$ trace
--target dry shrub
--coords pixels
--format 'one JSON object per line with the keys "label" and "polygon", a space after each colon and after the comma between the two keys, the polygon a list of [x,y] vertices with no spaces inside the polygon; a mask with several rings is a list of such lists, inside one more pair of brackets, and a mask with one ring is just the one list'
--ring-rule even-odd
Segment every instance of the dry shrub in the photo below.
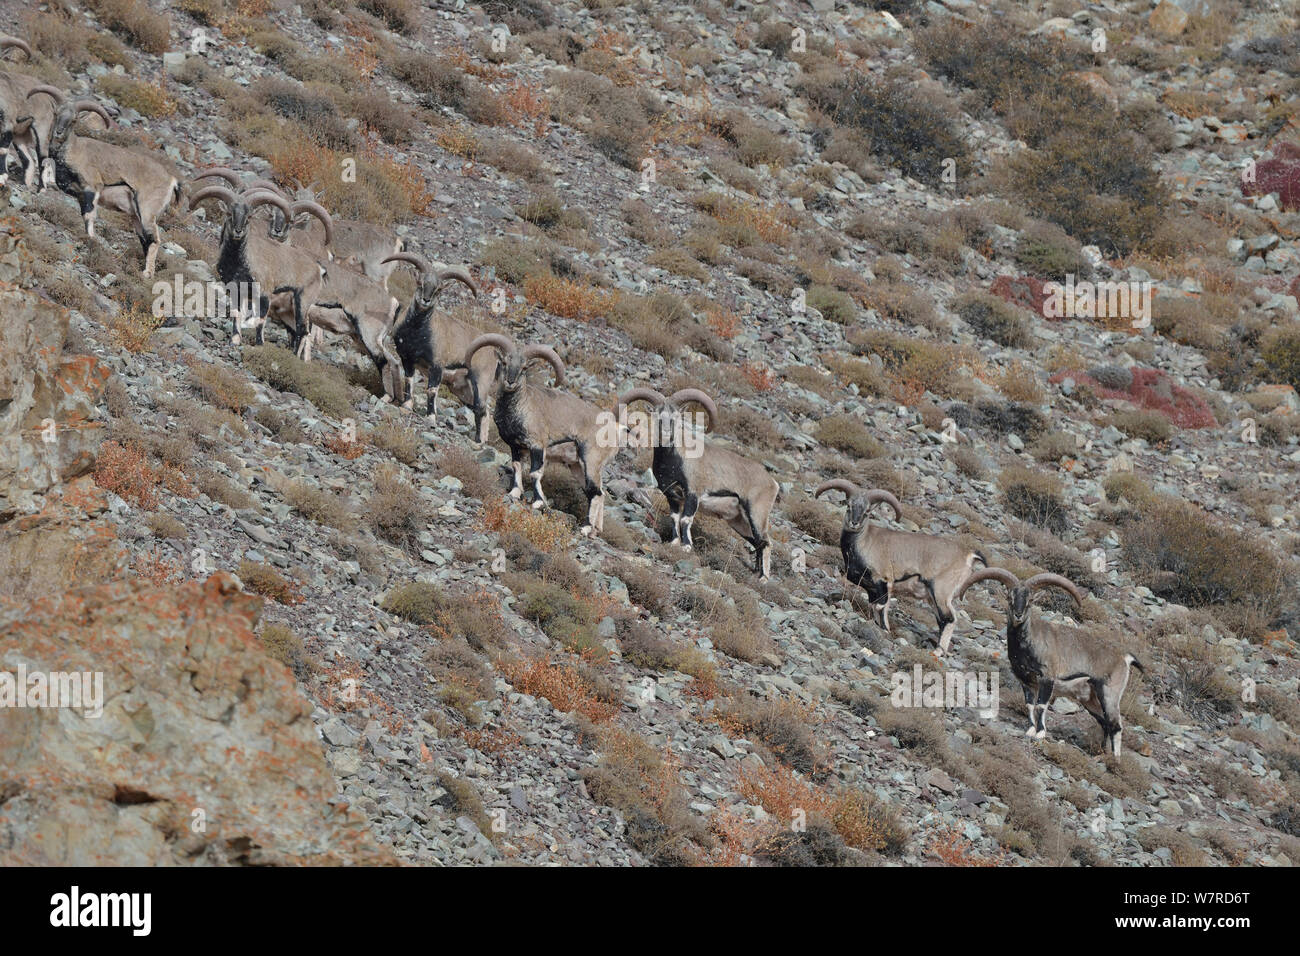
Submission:
{"label": "dry shrub", "polygon": [[895,165],[910,177],[938,186],[945,169],[945,160],[954,160],[959,171],[969,168],[969,153],[949,106],[932,95],[921,94],[912,86],[900,80],[878,80],[858,71],[830,71],[811,76],[803,85],[809,100],[838,125],[849,128],[873,155]]}
{"label": "dry shrub", "polygon": [[441,474],[451,476],[461,481],[463,494],[481,501],[489,501],[501,493],[500,485],[493,473],[475,458],[474,454],[459,446],[449,446],[442,451],[437,463]]}
{"label": "dry shrub", "polygon": [[106,322],[111,336],[115,344],[133,354],[141,354],[147,351],[153,334],[162,324],[164,320],[142,306],[132,306],[121,309],[117,314],[107,317]]}
{"label": "dry shrub", "polygon": [[101,446],[98,453],[94,475],[96,484],[116,494],[124,500],[144,510],[154,510],[158,503],[158,488],[163,487],[183,497],[193,497],[194,490],[183,471],[172,465],[161,463],[156,466],[151,463],[149,455],[138,442],[129,440],[122,444],[110,439]]}
{"label": "dry shrub", "polygon": [[290,605],[302,603],[304,598],[298,586],[285,578],[273,567],[268,563],[242,560],[236,572],[245,589],[269,598],[281,604]]}
{"label": "dry shrub", "polygon": [[621,580],[627,588],[629,597],[634,603],[659,616],[665,616],[671,608],[671,589],[668,579],[660,572],[650,567],[625,560],[618,560],[611,572]]}
{"label": "dry shrub", "polygon": [[1249,639],[1261,636],[1294,600],[1290,590],[1294,570],[1284,564],[1264,540],[1212,518],[1190,503],[1165,497],[1151,497],[1144,503],[1142,517],[1127,526],[1122,538],[1124,558],[1146,586],[1163,598],[1192,608],[1217,607],[1219,616]]}
{"label": "dry shrub", "polygon": [[351,511],[350,502],[339,494],[316,487],[307,481],[299,479],[288,482],[281,490],[282,497],[291,508],[314,522],[344,531],[352,531],[356,525],[356,520]]}
{"label": "dry shrub", "polygon": [[479,517],[480,526],[485,530],[504,535],[513,533],[523,536],[536,550],[546,553],[554,553],[562,550],[572,541],[572,530],[568,521],[558,515],[541,513],[525,507],[513,507],[505,500],[495,498],[485,502]]}
{"label": "dry shrub", "polygon": [[190,377],[196,387],[209,404],[240,414],[249,408],[256,399],[256,391],[246,377],[214,363],[206,363],[195,360],[190,365]]}
{"label": "dry shrub", "polygon": [[795,526],[814,539],[828,545],[838,545],[842,524],[842,520],[831,506],[813,499],[805,499],[789,504],[786,509],[786,515]]}
{"label": "dry shrub", "polygon": [[160,55],[169,49],[171,41],[170,33],[171,25],[168,16],[154,12],[144,0],[87,0],[87,5],[103,25],[127,39],[134,45],[145,52]]}
{"label": "dry shrub", "polygon": [[618,712],[617,706],[599,699],[591,682],[576,668],[570,665],[553,662],[548,656],[529,661],[517,662],[501,661],[498,666],[504,677],[521,693],[548,700],[559,713],[577,713],[596,724],[610,721]]}
{"label": "dry shrub", "polygon": [[[1083,82],[1068,74],[1084,66],[1080,52],[1063,44],[1011,33],[991,21],[970,28],[947,20],[917,34],[917,48],[934,71],[971,90],[978,101],[1001,114],[1012,133],[1031,147],[1013,159],[1005,182],[1008,193],[1037,216],[1059,225],[1082,244],[1097,244],[1108,254],[1126,254],[1137,248],[1159,248],[1172,196],[1155,169],[1151,146]],[[1090,148],[1094,142],[1115,143],[1115,148],[1100,152]]]}
{"label": "dry shrub", "polygon": [[414,467],[418,462],[423,445],[419,436],[415,430],[404,425],[394,419],[388,418],[368,436],[372,445],[384,451],[403,464]]}
{"label": "dry shrub", "polygon": [[390,29],[403,35],[410,36],[416,33],[419,27],[419,12],[414,0],[357,0],[357,7],[377,17]]}
{"label": "dry shrub", "polygon": [[194,477],[194,484],[198,491],[205,495],[211,500],[225,505],[235,510],[241,510],[256,507],[256,500],[247,492],[212,470],[202,469]]}
{"label": "dry shrub", "polygon": [[188,532],[184,524],[169,515],[161,513],[150,514],[146,519],[146,525],[153,536],[162,539],[172,538],[178,540],[185,540],[188,536]]}
{"label": "dry shrub", "polygon": [[1132,438],[1140,438],[1153,445],[1168,441],[1174,433],[1174,427],[1166,416],[1158,412],[1137,409],[1117,412],[1108,417],[1107,423]]}
{"label": "dry shrub", "polygon": [[962,297],[953,304],[953,309],[964,322],[982,336],[1005,346],[1013,348],[1026,348],[1032,341],[1028,320],[1023,312],[995,295],[982,292],[973,292]]}
{"label": "dry shrub", "polygon": [[419,491],[404,478],[399,466],[386,462],[377,466],[373,474],[374,489],[366,500],[366,520],[379,537],[409,549],[417,548],[419,534],[424,531],[429,518],[429,509]]}
{"label": "dry shrub", "polygon": [[1038,373],[1037,369],[1019,360],[1014,360],[996,378],[995,386],[1001,394],[1014,402],[1035,405],[1043,403],[1045,399],[1045,393],[1038,381]]}
{"label": "dry shrub", "polygon": [[252,373],[272,387],[282,391],[293,392],[310,401],[319,411],[336,419],[343,419],[352,416],[352,402],[355,391],[341,370],[321,362],[304,363],[287,349],[277,346],[246,346],[242,351],[243,363]]}
{"label": "dry shrub", "polygon": [[1064,502],[1061,484],[1055,476],[1035,471],[1013,462],[998,477],[1007,510],[1017,517],[1058,534],[1064,531],[1068,525],[1068,513]]}
{"label": "dry shrub", "polygon": [[784,217],[784,213],[714,192],[698,195],[693,201],[696,207],[710,216],[720,225],[720,241],[737,249],[767,243],[783,245],[790,240],[793,233],[791,226]]}
{"label": "dry shrub", "polygon": [[317,669],[317,664],[305,650],[302,640],[288,626],[272,623],[266,623],[258,636],[263,648],[269,656],[283,664],[290,669],[298,680],[307,680]]}
{"label": "dry shrub", "polygon": [[818,424],[814,433],[818,442],[841,451],[855,458],[862,459],[878,458],[886,453],[885,447],[871,435],[870,430],[855,416],[847,414],[835,414],[822,419]]}
{"label": "dry shrub", "polygon": [[827,365],[841,381],[856,388],[858,394],[867,397],[882,397],[889,394],[889,381],[886,374],[871,363],[838,355],[828,355],[825,360]]}
{"label": "dry shrub", "polygon": [[616,727],[608,727],[597,731],[601,759],[596,767],[584,771],[583,779],[595,802],[618,810],[624,819],[628,841],[656,865],[682,865],[694,861],[693,845],[706,841],[704,829],[689,808],[689,796],[678,780],[677,762],[670,752],[661,755],[640,737]]}
{"label": "dry shrub", "polygon": [[743,736],[760,741],[785,765],[801,773],[810,774],[819,768],[818,750],[810,723],[810,711],[796,702],[785,700],[764,701],[749,696],[730,699],[721,710],[721,722],[734,736]]}
{"label": "dry shrub", "polygon": [[629,169],[638,170],[652,133],[646,108],[643,104],[657,99],[656,95],[648,92],[641,94],[617,86],[608,78],[580,69],[563,71],[553,70],[546,75],[550,88],[551,118],[584,130],[597,150],[613,161]]}
{"label": "dry shrub", "polygon": [[444,596],[440,588],[430,582],[412,581],[393,588],[381,601],[380,606],[383,610],[414,624],[423,625],[431,625],[440,621],[449,609],[450,603]]}
{"label": "dry shrub", "polygon": [[799,819],[829,823],[846,845],[856,849],[880,852],[892,856],[900,856],[910,835],[894,810],[862,790],[846,787],[830,794],[785,769],[760,767],[741,772],[739,791],[746,801],[760,806],[777,820],[792,823]]}
{"label": "dry shrub", "polygon": [[121,106],[133,110],[148,118],[157,118],[170,116],[177,112],[177,103],[159,83],[140,81],[110,73],[98,79],[98,87],[109,97]]}
{"label": "dry shrub", "polygon": [[524,293],[532,301],[545,310],[559,317],[589,321],[602,317],[613,307],[615,294],[599,288],[583,280],[572,280],[545,274],[524,278]]}

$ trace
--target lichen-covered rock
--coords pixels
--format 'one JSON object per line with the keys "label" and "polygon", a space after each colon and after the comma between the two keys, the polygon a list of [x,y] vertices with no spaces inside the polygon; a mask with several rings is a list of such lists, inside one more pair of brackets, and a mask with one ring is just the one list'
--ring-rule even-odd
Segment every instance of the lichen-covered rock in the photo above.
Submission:
{"label": "lichen-covered rock", "polygon": [[206,580],[163,589],[138,581],[75,590],[28,606],[0,608],[0,670],[102,673],[102,716],[86,716],[85,708],[0,708],[0,863],[77,865],[256,864],[387,864],[396,860],[374,842],[365,822],[346,806],[335,803],[336,787],[310,716],[311,706],[298,692],[289,671],[266,655],[253,632],[263,601],[242,592],[233,576],[220,573]]}
{"label": "lichen-covered rock", "polygon": [[41,510],[42,496],[61,483],[90,471],[103,430],[97,420],[96,408],[111,371],[93,356],[64,354],[69,313],[32,292],[9,285],[0,285],[0,519]]}

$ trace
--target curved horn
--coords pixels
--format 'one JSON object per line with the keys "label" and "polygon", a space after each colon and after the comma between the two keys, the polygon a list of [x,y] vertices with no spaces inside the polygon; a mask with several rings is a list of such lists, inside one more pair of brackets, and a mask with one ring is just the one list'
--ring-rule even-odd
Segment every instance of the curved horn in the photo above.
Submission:
{"label": "curved horn", "polygon": [[665,396],[656,390],[648,387],[640,386],[631,389],[619,397],[618,401],[619,405],[628,405],[635,401],[641,400],[657,406],[665,404],[667,400]]}
{"label": "curved horn", "polygon": [[1067,592],[1077,605],[1081,606],[1085,596],[1080,588],[1070,580],[1060,575],[1047,572],[1043,572],[1032,576],[1023,582],[1031,592],[1045,587],[1056,587]]}
{"label": "curved horn", "polygon": [[562,386],[565,381],[565,369],[564,364],[555,351],[550,346],[528,345],[522,351],[526,359],[540,358],[550,364],[555,373],[555,386]]}
{"label": "curved horn", "polygon": [[10,48],[16,48],[22,50],[30,61],[33,54],[31,48],[26,41],[15,37],[6,37],[0,40],[0,51]]}
{"label": "curved horn", "polygon": [[706,431],[711,431],[719,418],[717,407],[711,397],[698,388],[685,388],[673,393],[670,400],[674,405],[679,406],[693,401],[704,409],[708,419]]}
{"label": "curved horn", "polygon": [[239,196],[239,199],[247,203],[250,209],[266,204],[276,205],[287,218],[291,213],[291,208],[288,202],[282,195],[268,191],[247,191]]}
{"label": "curved horn", "polygon": [[961,585],[954,596],[954,600],[961,597],[964,592],[971,586],[985,580],[996,580],[1009,590],[1017,587],[1020,583],[1019,579],[1008,569],[994,567],[982,569],[971,574]]}
{"label": "curved horn", "polygon": [[464,359],[464,364],[469,367],[475,354],[484,347],[492,346],[504,354],[510,352],[514,347],[513,341],[506,336],[498,333],[488,333],[477,337],[468,346]]}
{"label": "curved horn", "polygon": [[896,520],[902,518],[901,504],[895,496],[891,493],[882,489],[872,489],[866,493],[866,498],[869,508],[878,503],[885,503],[889,505],[894,512]]}
{"label": "curved horn", "polygon": [[218,198],[229,208],[237,202],[236,195],[226,186],[211,185],[201,189],[190,198],[189,208],[192,210],[201,202],[209,198]]}
{"label": "curved horn", "polygon": [[428,261],[414,253],[402,251],[393,254],[381,260],[381,264],[404,262],[410,264],[415,267],[418,272],[422,274],[431,271],[431,267]]}
{"label": "curved horn", "polygon": [[301,200],[293,203],[291,212],[286,211],[286,215],[292,219],[304,212],[314,216],[321,222],[325,232],[325,246],[327,247],[332,244],[333,232],[332,220],[328,212],[316,202],[309,200]]}
{"label": "curved horn", "polygon": [[449,266],[441,269],[437,274],[437,278],[440,283],[450,280],[456,280],[466,285],[474,295],[478,296],[479,290],[468,270],[462,266]]}
{"label": "curved horn", "polygon": [[197,182],[198,180],[210,177],[215,177],[223,179],[232,187],[239,187],[241,182],[239,174],[235,171],[227,167],[212,167],[195,173],[191,178],[191,182]]}
{"label": "curved horn", "polygon": [[62,104],[65,100],[64,94],[57,88],[47,84],[40,84],[31,88],[25,97],[29,99],[38,94],[44,94],[49,96],[54,100],[56,104]]}
{"label": "curved horn", "polygon": [[116,124],[112,116],[103,105],[95,101],[86,99],[75,101],[72,105],[75,111],[78,115],[84,112],[90,112],[101,116],[109,128],[113,128]]}
{"label": "curved horn", "polygon": [[285,197],[285,194],[279,185],[268,179],[255,179],[248,184],[244,189],[245,194],[258,190],[268,191]]}
{"label": "curved horn", "polygon": [[818,498],[823,494],[832,490],[836,490],[843,491],[846,495],[851,497],[861,492],[861,489],[854,483],[846,479],[840,478],[836,478],[824,482],[818,486],[814,493],[814,498]]}

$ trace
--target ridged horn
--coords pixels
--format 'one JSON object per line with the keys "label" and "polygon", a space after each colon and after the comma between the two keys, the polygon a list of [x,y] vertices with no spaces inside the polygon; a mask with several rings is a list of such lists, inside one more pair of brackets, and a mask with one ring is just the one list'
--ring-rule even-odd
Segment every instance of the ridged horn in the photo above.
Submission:
{"label": "ridged horn", "polygon": [[237,197],[227,186],[211,185],[201,189],[191,197],[189,207],[192,211],[201,202],[209,198],[218,198],[229,208],[236,203]]}
{"label": "ridged horn", "polygon": [[866,492],[865,497],[869,507],[873,507],[878,503],[885,503],[889,505],[894,512],[896,519],[902,519],[902,514],[901,505],[897,498],[891,493],[882,489],[873,489]]}
{"label": "ridged horn", "polygon": [[292,219],[303,213],[307,213],[317,218],[323,225],[325,232],[325,247],[332,245],[333,229],[332,220],[328,212],[317,203],[311,200],[300,200],[293,203],[291,212],[285,212]]}
{"label": "ridged horn", "polygon": [[431,271],[430,263],[422,257],[414,253],[402,251],[393,254],[381,260],[381,264],[404,262],[415,267],[418,272],[422,274]]}
{"label": "ridged horn", "polygon": [[628,405],[635,401],[645,401],[656,406],[661,406],[667,402],[667,398],[655,389],[643,386],[639,386],[631,389],[619,397],[618,401],[619,405]]}
{"label": "ridged horn", "polygon": [[555,383],[557,387],[563,385],[565,381],[565,365],[558,355],[550,346],[534,345],[525,346],[523,354],[527,360],[539,358],[547,362],[555,372]]}
{"label": "ridged horn", "polygon": [[513,341],[506,336],[498,333],[488,333],[479,336],[472,341],[467,349],[464,360],[464,364],[469,367],[475,354],[484,347],[492,346],[504,354],[509,353],[514,347]]}
{"label": "ridged horn", "polygon": [[1070,595],[1077,605],[1081,606],[1085,596],[1082,591],[1075,583],[1060,575],[1048,572],[1044,572],[1031,576],[1022,583],[1032,592],[1045,587],[1056,587]]}
{"label": "ridged horn", "polygon": [[278,195],[287,196],[279,185],[268,179],[259,178],[252,181],[244,188],[244,192],[248,193],[257,190],[262,190],[272,192]]}
{"label": "ridged horn", "polygon": [[996,580],[1009,590],[1013,589],[1020,584],[1019,579],[1008,569],[994,567],[979,570],[969,575],[959,588],[954,596],[954,600],[962,596],[967,589],[977,583],[987,580]]}
{"label": "ridged horn", "polygon": [[31,88],[27,94],[26,98],[29,99],[39,94],[44,94],[49,96],[54,100],[56,104],[61,104],[65,101],[65,97],[62,91],[57,88],[47,84],[40,84]]}
{"label": "ridged horn", "polygon": [[843,491],[847,496],[851,497],[860,493],[861,489],[854,483],[847,479],[841,478],[836,478],[824,482],[818,486],[814,493],[814,498],[818,498],[825,493],[832,490],[836,490]]}
{"label": "ridged horn", "polygon": [[33,57],[32,49],[26,41],[16,37],[6,37],[0,40],[0,51],[12,48],[21,49],[25,54],[29,60]]}
{"label": "ridged horn", "polygon": [[440,283],[450,280],[458,281],[467,286],[477,298],[479,290],[468,270],[462,266],[449,266],[441,269],[437,274],[437,278]]}
{"label": "ridged horn", "polygon": [[241,183],[241,177],[237,172],[227,167],[212,167],[198,172],[191,178],[191,182],[196,182],[201,179],[212,177],[220,178],[224,180],[232,187],[238,188]]}
{"label": "ridged horn", "polygon": [[706,432],[712,430],[719,418],[717,407],[712,398],[698,388],[683,388],[672,394],[670,399],[673,404],[678,407],[692,402],[697,404],[704,409],[708,420]]}
{"label": "ridged horn", "polygon": [[108,128],[113,128],[116,124],[112,116],[103,105],[95,101],[87,99],[76,100],[72,105],[77,115],[79,115],[84,112],[94,113],[100,116],[105,122]]}
{"label": "ridged horn", "polygon": [[288,218],[291,213],[291,208],[287,200],[279,193],[262,190],[263,191],[249,191],[240,195],[239,199],[247,203],[250,209],[266,204],[274,205]]}

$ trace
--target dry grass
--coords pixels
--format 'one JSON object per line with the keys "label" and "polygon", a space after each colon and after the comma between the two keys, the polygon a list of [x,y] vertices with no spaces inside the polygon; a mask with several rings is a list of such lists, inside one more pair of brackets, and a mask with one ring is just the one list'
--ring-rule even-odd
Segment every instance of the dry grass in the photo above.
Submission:
{"label": "dry grass", "polygon": [[344,531],[352,531],[356,525],[356,519],[351,510],[349,501],[340,495],[317,487],[304,480],[292,480],[284,486],[281,493],[285,501],[291,508],[314,522]]}
{"label": "dry grass", "polygon": [[155,13],[144,0],[87,0],[86,4],[95,14],[102,24],[125,38],[138,48],[148,53],[160,55],[169,49],[171,42],[170,32],[171,26],[169,19],[166,15]]}
{"label": "dry grass", "polygon": [[524,281],[524,292],[528,299],[552,314],[565,318],[589,321],[605,316],[612,308],[616,298],[615,294],[583,280],[575,280],[558,277],[548,274],[527,277]]}
{"label": "dry grass", "polygon": [[479,524],[484,530],[503,535],[514,533],[521,535],[537,550],[546,553],[553,553],[563,550],[572,540],[572,530],[569,523],[563,518],[553,514],[538,513],[529,508],[515,507],[500,498],[485,501],[479,517]]}
{"label": "dry grass", "polygon": [[556,710],[562,713],[577,713],[596,724],[611,721],[618,711],[617,706],[599,699],[592,684],[573,666],[553,662],[548,656],[530,661],[516,663],[499,662],[499,670],[520,693],[548,700]]}
{"label": "dry grass", "polygon": [[117,314],[105,318],[113,343],[133,354],[142,354],[148,350],[153,334],[162,324],[164,320],[142,306],[134,306],[121,309]]}
{"label": "dry grass", "polygon": [[280,604],[291,605],[302,603],[304,599],[298,586],[284,577],[273,567],[267,563],[242,560],[236,572],[245,589],[272,599]]}
{"label": "dry grass", "polygon": [[584,781],[595,802],[617,809],[625,819],[628,840],[652,862],[659,865],[681,865],[694,862],[697,854],[696,846],[707,841],[704,829],[689,807],[689,796],[679,783],[677,763],[671,753],[661,754],[639,737],[614,726],[595,731],[600,745],[600,763],[584,773]]}
{"label": "dry grass", "polygon": [[195,492],[184,472],[175,466],[164,462],[154,465],[145,449],[136,440],[120,444],[114,440],[108,440],[99,448],[94,475],[96,484],[116,494],[129,503],[143,510],[152,511],[158,506],[158,488],[164,488],[183,497],[193,497]]}

